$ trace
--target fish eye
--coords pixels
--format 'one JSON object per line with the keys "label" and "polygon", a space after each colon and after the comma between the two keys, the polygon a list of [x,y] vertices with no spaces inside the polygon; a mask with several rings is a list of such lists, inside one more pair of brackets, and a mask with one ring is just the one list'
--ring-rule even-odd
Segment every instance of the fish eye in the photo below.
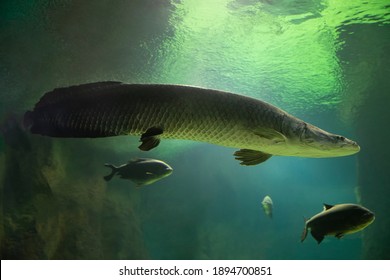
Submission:
{"label": "fish eye", "polygon": [[345,141],[345,137],[341,136],[337,136],[337,140],[341,141]]}

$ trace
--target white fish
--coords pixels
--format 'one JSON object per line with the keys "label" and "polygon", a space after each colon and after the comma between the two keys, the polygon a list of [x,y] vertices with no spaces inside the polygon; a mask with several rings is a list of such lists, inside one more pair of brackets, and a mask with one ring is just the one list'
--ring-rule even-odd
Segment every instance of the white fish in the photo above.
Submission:
{"label": "white fish", "polygon": [[270,196],[266,195],[268,196],[265,196],[262,202],[261,202],[263,209],[265,213],[268,217],[272,218],[273,214],[273,202]]}

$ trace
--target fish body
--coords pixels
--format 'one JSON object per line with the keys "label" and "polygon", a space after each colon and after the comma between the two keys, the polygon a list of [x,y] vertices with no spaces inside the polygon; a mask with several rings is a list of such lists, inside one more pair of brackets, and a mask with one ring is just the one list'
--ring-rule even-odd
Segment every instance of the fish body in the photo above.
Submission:
{"label": "fish body", "polygon": [[173,172],[173,169],[166,163],[160,160],[143,158],[137,158],[139,159],[134,159],[125,164],[121,165],[117,167],[111,164],[106,164],[104,165],[112,169],[112,173],[103,178],[107,181],[111,180],[114,175],[117,175],[121,178],[130,180],[137,184],[137,186],[142,186],[151,184],[168,176]]}
{"label": "fish body", "polygon": [[355,142],[341,136],[329,133],[301,120],[270,104],[253,98],[222,91],[189,86],[154,84],[125,84],[118,82],[100,82],[63,88],[59,88],[45,94],[35,106],[34,110],[25,112],[24,123],[32,133],[56,137],[105,137],[121,135],[130,135],[141,136],[140,150],[150,150],[158,145],[161,138],[174,139],[184,139],[203,142],[240,149],[234,156],[245,165],[253,165],[263,162],[273,155],[307,157],[332,157],[350,155],[358,152],[360,148]]}
{"label": "fish body", "polygon": [[321,243],[326,235],[334,236],[340,238],[347,234],[355,233],[363,229],[373,222],[375,218],[374,214],[368,209],[356,204],[338,204],[333,206],[331,205],[324,204],[324,210],[306,221],[304,230],[301,239],[302,243],[305,239],[309,229],[313,237],[317,240],[318,244]]}
{"label": "fish body", "polygon": [[268,196],[265,196],[261,203],[264,211],[267,216],[271,218],[272,218],[273,212],[273,202],[270,196],[266,195]]}

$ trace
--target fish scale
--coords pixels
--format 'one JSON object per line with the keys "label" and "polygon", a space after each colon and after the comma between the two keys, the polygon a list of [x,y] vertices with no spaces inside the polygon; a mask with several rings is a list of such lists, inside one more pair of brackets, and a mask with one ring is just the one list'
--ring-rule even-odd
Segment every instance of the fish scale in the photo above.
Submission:
{"label": "fish scale", "polygon": [[[32,133],[56,137],[106,137],[120,135],[145,135],[141,139],[143,143],[157,137],[175,139],[184,139],[205,142],[230,147],[261,152],[269,155],[279,155],[313,157],[328,157],[352,154],[359,151],[359,147],[354,141],[331,134],[305,122],[270,104],[256,99],[227,92],[190,86],[151,84],[124,84],[117,82],[100,82],[56,89],[45,94],[35,106],[33,111],[26,112],[24,122]],[[155,141],[144,149],[149,150],[159,143]],[[307,144],[304,137],[308,138]]]}

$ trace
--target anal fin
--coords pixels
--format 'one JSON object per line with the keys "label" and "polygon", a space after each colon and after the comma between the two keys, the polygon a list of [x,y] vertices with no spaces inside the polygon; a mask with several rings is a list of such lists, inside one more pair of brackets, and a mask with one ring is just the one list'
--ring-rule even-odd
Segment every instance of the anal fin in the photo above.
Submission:
{"label": "anal fin", "polygon": [[319,243],[317,244],[320,244],[324,238],[324,235],[315,231],[311,230],[311,233],[314,239],[317,239],[315,240]]}
{"label": "anal fin", "polygon": [[160,140],[158,136],[162,134],[163,133],[163,129],[159,127],[150,127],[146,132],[142,134],[140,140],[142,143],[138,148],[143,151],[148,151],[158,146],[160,142]]}
{"label": "anal fin", "polygon": [[273,155],[258,151],[247,149],[242,149],[234,153],[235,159],[239,160],[241,165],[248,165],[246,166],[252,165],[256,165],[261,163],[269,159]]}
{"label": "anal fin", "polygon": [[339,233],[334,236],[339,239],[343,237],[344,235],[344,233]]}

